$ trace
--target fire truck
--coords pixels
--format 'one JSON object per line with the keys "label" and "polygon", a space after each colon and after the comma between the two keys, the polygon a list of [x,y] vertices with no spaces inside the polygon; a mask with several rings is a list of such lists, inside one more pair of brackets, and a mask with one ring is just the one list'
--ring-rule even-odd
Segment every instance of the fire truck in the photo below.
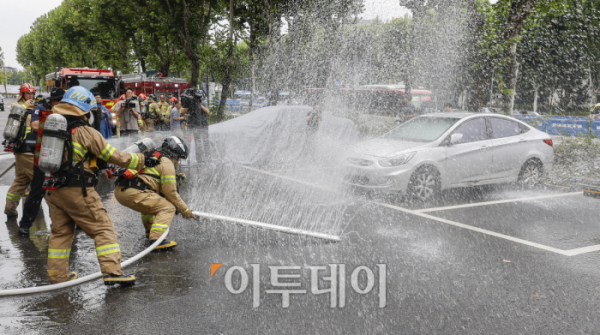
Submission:
{"label": "fire truck", "polygon": [[[84,68],[57,68],[57,71],[46,75],[46,89],[48,93],[54,88],[63,88],[65,91],[74,86],[83,86],[95,94],[99,94],[103,105],[110,110],[124,91],[123,83],[121,84],[119,78],[113,73],[112,69],[91,69],[86,67]],[[115,117],[113,114],[113,123],[116,123]]]}
{"label": "fire truck", "polygon": [[[172,93],[174,95],[179,96],[182,91],[190,87],[186,80],[181,78],[164,77],[159,73],[153,76],[149,76],[145,73],[137,74],[128,74],[122,75],[119,73],[115,74],[111,69],[92,69],[85,67],[83,68],[57,68],[57,71],[46,75],[46,88],[48,93],[55,87],[63,88],[65,91],[74,86],[83,86],[93,93],[101,95],[103,107],[104,105],[109,111],[119,99],[121,95],[125,93],[126,88],[132,88],[136,96],[142,93],[146,95],[153,94],[159,95]],[[113,112],[113,123],[117,123]]]}
{"label": "fire truck", "polygon": [[162,77],[161,73],[150,76],[145,73],[138,73],[134,74],[128,74],[122,75],[121,79],[124,84],[124,87],[133,89],[135,96],[143,93],[147,96],[151,94],[154,94],[158,96],[162,94],[166,95],[170,93],[178,97],[183,90],[190,88],[189,84],[185,79],[172,77]]}

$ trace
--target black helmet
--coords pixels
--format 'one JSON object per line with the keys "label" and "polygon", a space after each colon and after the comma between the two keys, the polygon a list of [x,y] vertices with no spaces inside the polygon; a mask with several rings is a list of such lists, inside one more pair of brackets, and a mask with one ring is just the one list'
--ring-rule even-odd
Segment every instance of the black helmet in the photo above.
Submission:
{"label": "black helmet", "polygon": [[150,100],[156,101],[157,98],[156,97],[154,94],[150,94],[148,97],[149,101]]}
{"label": "black helmet", "polygon": [[199,103],[204,99],[204,93],[203,91],[199,89],[190,88],[185,90],[181,94],[183,98],[183,96],[187,96]]}
{"label": "black helmet", "polygon": [[162,145],[162,149],[167,151],[167,154],[178,157],[183,159],[187,159],[189,153],[188,148],[184,141],[180,138],[176,136],[168,136],[164,141]]}

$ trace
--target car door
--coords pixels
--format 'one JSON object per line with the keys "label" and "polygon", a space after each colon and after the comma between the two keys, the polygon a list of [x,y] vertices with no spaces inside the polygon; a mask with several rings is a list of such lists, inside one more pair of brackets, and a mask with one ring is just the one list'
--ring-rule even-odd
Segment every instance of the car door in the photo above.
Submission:
{"label": "car door", "polygon": [[515,121],[499,117],[488,117],[489,122],[492,134],[491,134],[493,146],[492,152],[493,158],[493,167],[492,172],[495,178],[510,178],[518,175],[522,165],[527,157],[531,144],[532,146],[533,140],[528,140],[523,134],[531,129]]}
{"label": "car door", "polygon": [[[492,145],[484,116],[467,120],[456,128],[448,137],[446,147],[446,160],[445,164],[448,183],[451,185],[464,183],[469,184],[477,183],[481,181],[489,179],[492,163],[492,154],[491,147]],[[449,139],[452,134],[462,134],[463,136],[461,140],[454,144],[449,144]]]}

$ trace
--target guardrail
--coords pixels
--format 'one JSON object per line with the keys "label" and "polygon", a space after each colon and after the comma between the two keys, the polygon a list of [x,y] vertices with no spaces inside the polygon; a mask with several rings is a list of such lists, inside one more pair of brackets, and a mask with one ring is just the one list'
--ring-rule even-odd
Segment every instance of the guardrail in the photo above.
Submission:
{"label": "guardrail", "polygon": [[600,137],[600,120],[596,121],[589,118],[581,117],[557,117],[535,116],[514,116],[514,117],[531,125],[542,131],[546,132],[551,135],[558,135],[577,136],[580,134],[586,135],[590,132],[594,135]]}

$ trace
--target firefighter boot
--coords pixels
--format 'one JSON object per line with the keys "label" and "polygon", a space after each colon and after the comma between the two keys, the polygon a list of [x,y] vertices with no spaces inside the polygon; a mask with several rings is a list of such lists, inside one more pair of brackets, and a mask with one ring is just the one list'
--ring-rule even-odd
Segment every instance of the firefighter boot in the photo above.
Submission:
{"label": "firefighter boot", "polygon": [[73,271],[71,273],[70,271],[69,277],[67,281],[71,281],[74,280],[78,278],[78,273]]}
{"label": "firefighter boot", "polygon": [[24,227],[19,227],[18,231],[19,235],[24,236],[29,236],[30,230],[30,228]]}
{"label": "firefighter boot", "polygon": [[6,204],[4,212],[8,217],[16,217],[18,216],[18,212],[17,208],[18,208],[19,203],[17,200],[16,202],[7,198],[6,200]]}
{"label": "firefighter boot", "polygon": [[[155,247],[153,251],[165,251],[170,250],[177,246],[177,244],[175,241],[171,241],[163,240],[162,242]],[[149,240],[150,244],[151,245],[157,241],[155,240]]]}
{"label": "firefighter boot", "polygon": [[110,275],[105,275],[103,278],[105,286],[106,285],[112,285],[119,284],[122,286],[130,286],[135,284],[136,277],[133,275],[120,275],[108,274]]}

